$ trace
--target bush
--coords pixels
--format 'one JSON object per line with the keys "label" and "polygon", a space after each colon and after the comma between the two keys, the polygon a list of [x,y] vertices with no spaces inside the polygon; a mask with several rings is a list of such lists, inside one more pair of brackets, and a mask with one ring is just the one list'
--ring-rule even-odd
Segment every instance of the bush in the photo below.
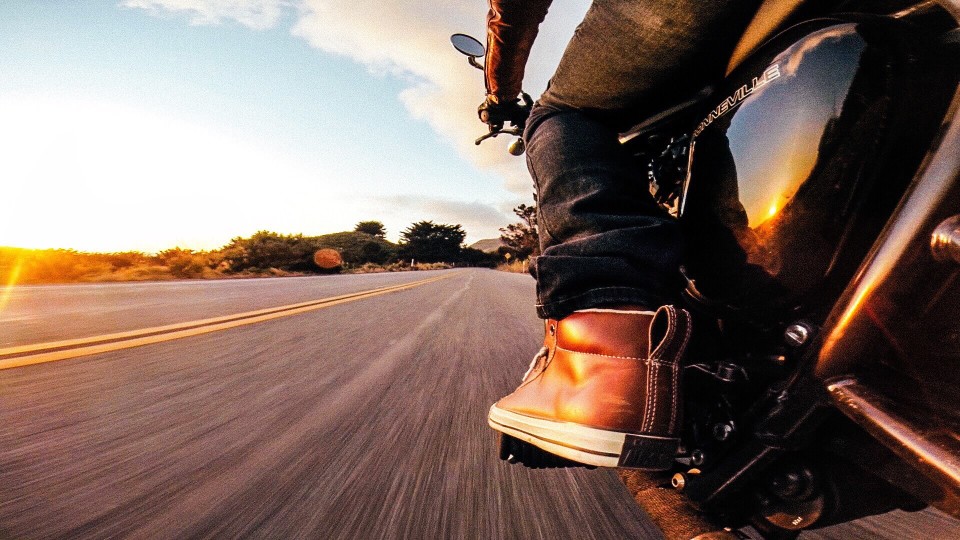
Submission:
{"label": "bush", "polygon": [[187,249],[182,249],[178,247],[161,252],[156,256],[164,265],[168,267],[171,274],[177,278],[202,278],[206,270],[209,268],[210,262],[206,253],[202,252],[197,252]]}

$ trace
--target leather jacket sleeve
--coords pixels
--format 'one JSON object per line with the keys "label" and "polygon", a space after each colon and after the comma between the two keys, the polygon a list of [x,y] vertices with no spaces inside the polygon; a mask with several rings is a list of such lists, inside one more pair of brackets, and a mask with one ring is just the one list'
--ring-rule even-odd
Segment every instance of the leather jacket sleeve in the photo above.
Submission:
{"label": "leather jacket sleeve", "polygon": [[552,0],[489,0],[490,7],[487,18],[487,50],[485,60],[486,94],[513,101],[520,93],[526,63],[540,24],[545,17]]}

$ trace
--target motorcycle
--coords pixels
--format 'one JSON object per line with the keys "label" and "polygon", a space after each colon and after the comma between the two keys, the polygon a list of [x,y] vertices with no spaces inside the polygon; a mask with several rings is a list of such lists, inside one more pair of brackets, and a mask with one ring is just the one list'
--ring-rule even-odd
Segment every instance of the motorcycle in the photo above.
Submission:
{"label": "motorcycle", "polygon": [[[637,162],[638,181],[649,183],[653,197],[679,221],[690,249],[681,271],[687,282],[682,301],[695,318],[695,332],[684,370],[684,426],[681,451],[675,460],[671,485],[693,509],[729,530],[749,526],[766,538],[795,538],[799,532],[896,509],[916,510],[930,505],[960,519],[960,172],[960,61],[960,0],[839,2],[766,0],[734,51],[724,81],[667,109],[622,134],[620,140]],[[501,457],[533,467],[570,465],[520,441],[504,437]],[[475,68],[485,49],[479,41],[459,33],[451,40]],[[521,135],[519,126],[496,126],[476,143],[501,134]],[[522,154],[522,141],[511,145],[511,154]]]}

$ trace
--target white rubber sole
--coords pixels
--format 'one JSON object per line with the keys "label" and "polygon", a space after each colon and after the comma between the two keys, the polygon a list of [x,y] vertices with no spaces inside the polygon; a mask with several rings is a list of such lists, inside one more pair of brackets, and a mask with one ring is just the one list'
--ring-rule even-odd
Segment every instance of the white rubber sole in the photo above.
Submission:
{"label": "white rubber sole", "polygon": [[599,467],[617,467],[626,437],[625,433],[607,431],[571,423],[554,422],[522,415],[505,410],[493,405],[489,411],[488,422],[491,428],[514,437],[551,453],[576,462]]}
{"label": "white rubber sole", "polygon": [[494,429],[553,454],[579,463],[600,467],[620,467],[653,470],[665,470],[670,468],[679,445],[679,439],[604,430],[567,422],[558,422],[521,415],[492,405],[487,422]]}

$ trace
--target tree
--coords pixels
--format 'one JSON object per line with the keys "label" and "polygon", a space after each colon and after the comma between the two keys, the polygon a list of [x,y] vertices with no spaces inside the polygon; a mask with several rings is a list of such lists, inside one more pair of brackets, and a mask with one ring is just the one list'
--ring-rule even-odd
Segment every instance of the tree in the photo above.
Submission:
{"label": "tree", "polygon": [[386,234],[386,230],[384,224],[379,221],[361,221],[355,225],[354,231],[368,234],[377,238],[384,239]]}
{"label": "tree", "polygon": [[507,252],[520,260],[539,255],[539,240],[536,217],[536,204],[529,206],[521,204],[512,210],[523,221],[511,224],[504,228],[500,228],[501,234],[501,240],[504,244]]}
{"label": "tree", "polygon": [[462,229],[461,225],[436,224],[431,221],[420,221],[412,224],[401,233],[401,254],[404,259],[414,259],[421,262],[451,262],[459,260],[463,243],[466,233]]}
{"label": "tree", "polygon": [[487,267],[492,268],[502,261],[500,255],[495,252],[490,253],[474,248],[467,247],[462,249],[458,263],[459,262],[468,266],[483,267]]}

